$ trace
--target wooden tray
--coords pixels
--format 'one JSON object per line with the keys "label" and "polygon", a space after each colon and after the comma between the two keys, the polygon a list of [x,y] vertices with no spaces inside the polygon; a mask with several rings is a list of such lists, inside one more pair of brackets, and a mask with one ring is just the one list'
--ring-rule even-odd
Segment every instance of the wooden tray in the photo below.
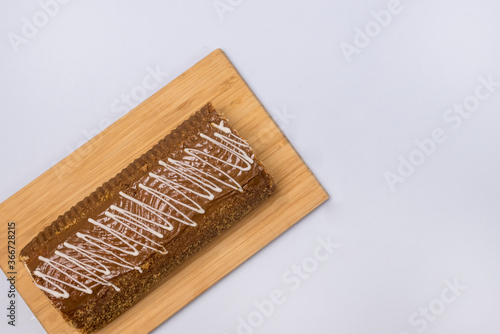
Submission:
{"label": "wooden tray", "polygon": [[[250,144],[276,180],[277,189],[274,195],[235,226],[190,260],[137,304],[99,332],[104,333],[116,333],[125,330],[131,333],[143,333],[151,331],[294,224],[328,198],[327,194],[221,50],[215,50],[195,65],[120,119],[1,204],[0,208],[1,230],[0,264],[3,271],[7,273],[7,253],[6,246],[7,222],[16,221],[17,253],[40,231],[76,203],[124,168],[132,161],[150,148],[191,114],[210,101],[229,118],[234,127]],[[17,290],[48,333],[76,333],[75,329],[67,325],[42,292],[32,283],[24,266],[17,260]]]}

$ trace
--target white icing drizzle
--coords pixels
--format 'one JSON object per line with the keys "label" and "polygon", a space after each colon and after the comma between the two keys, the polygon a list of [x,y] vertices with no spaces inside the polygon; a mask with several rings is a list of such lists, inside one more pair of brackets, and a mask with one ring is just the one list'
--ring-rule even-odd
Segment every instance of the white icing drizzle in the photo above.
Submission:
{"label": "white icing drizzle", "polygon": [[[254,156],[249,156],[245,150],[251,148],[246,142],[237,136],[222,121],[218,124],[212,123],[210,125],[221,132],[214,132],[214,139],[200,132],[199,136],[228,154],[236,158],[235,162],[228,161],[197,148],[185,148],[184,152],[193,159],[180,161],[169,157],[166,162],[160,160],[158,165],[177,176],[178,180],[169,179],[155,173],[148,173],[151,178],[171,191],[170,195],[159,191],[143,183],[138,183],[138,189],[149,194],[160,203],[164,204],[163,208],[157,208],[145,203],[130,195],[119,192],[121,197],[143,209],[149,216],[135,214],[126,209],[113,204],[104,212],[105,216],[122,227],[121,231],[90,218],[87,221],[102,230],[117,244],[110,243],[88,234],[77,232],[75,236],[84,241],[87,247],[76,246],[67,242],[62,243],[66,248],[73,251],[73,255],[57,250],[53,253],[58,257],[67,260],[68,265],[41,256],[37,258],[70,280],[68,282],[35,270],[34,275],[49,283],[54,290],[35,283],[39,288],[57,298],[69,298],[69,292],[63,288],[67,286],[87,294],[93,294],[92,287],[99,285],[110,286],[117,291],[121,290],[104,277],[112,274],[107,265],[112,264],[131,270],[142,272],[141,268],[123,259],[125,254],[136,258],[140,253],[139,247],[146,248],[165,255],[168,251],[159,243],[154,241],[151,237],[164,238],[164,233],[173,231],[172,221],[194,227],[198,225],[180,209],[181,207],[203,215],[205,211],[195,198],[202,198],[210,201],[215,198],[215,194],[223,191],[219,184],[243,193],[243,188],[236,180],[221,169],[219,165],[225,165],[244,172],[249,171],[254,163]],[[126,235],[125,230],[133,233],[136,237]],[[197,165],[190,165],[188,161],[198,161]],[[154,226],[160,228],[162,233],[152,228]],[[85,282],[94,282],[92,286],[87,286]],[[210,159],[219,163],[209,162]],[[215,174],[207,171],[214,170]],[[86,258],[88,262],[82,262]],[[150,219],[154,217],[159,220]]]}
{"label": "white icing drizzle", "polygon": [[[180,215],[184,218],[184,220],[168,214],[164,214],[168,217],[174,220],[184,224],[192,226],[196,226],[197,224],[193,221],[186,215],[183,213],[175,206],[168,200],[164,199],[166,197],[178,203],[180,203],[179,202],[170,197],[142,184],[139,184],[139,188],[143,189],[154,197],[165,203]],[[182,204],[182,206],[189,207],[183,204]],[[192,210],[196,212],[199,210]]]}
{"label": "white icing drizzle", "polygon": [[155,223],[156,226],[160,226],[169,231],[173,231],[173,225],[167,220],[163,217],[165,213],[142,202],[122,192],[119,192],[120,195],[128,200],[137,204],[164,222],[164,225]]}

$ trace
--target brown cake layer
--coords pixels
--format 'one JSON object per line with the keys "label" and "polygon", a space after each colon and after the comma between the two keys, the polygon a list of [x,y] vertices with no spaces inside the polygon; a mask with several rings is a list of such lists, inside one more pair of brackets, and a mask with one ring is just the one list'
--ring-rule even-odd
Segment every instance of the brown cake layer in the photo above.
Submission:
{"label": "brown cake layer", "polygon": [[241,139],[223,116],[209,103],[183,123],[147,152],[47,227],[21,251],[20,256],[35,283],[43,290],[51,302],[71,325],[84,332],[93,332],[118,316],[140,299],[149,289],[223,231],[231,226],[270,195],[276,186],[263,166],[255,157],[250,147]]}

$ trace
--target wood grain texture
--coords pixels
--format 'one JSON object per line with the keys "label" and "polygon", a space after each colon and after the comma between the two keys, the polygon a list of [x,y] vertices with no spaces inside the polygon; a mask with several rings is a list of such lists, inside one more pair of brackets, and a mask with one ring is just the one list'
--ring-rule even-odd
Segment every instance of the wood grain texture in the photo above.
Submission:
{"label": "wood grain texture", "polygon": [[[226,116],[241,136],[247,140],[276,181],[277,188],[273,196],[176,271],[137,304],[99,332],[104,333],[128,332],[143,333],[151,331],[294,224],[328,198],[327,194],[221,50],[216,50],[210,54],[102,132],[40,176],[0,205],[0,217],[2,225],[0,236],[3,245],[7,244],[7,222],[15,220],[17,241],[16,246],[18,252],[42,229],[149,149],[184,120],[209,101]],[[17,289],[48,333],[76,333],[75,329],[67,325],[42,292],[32,283],[26,270],[18,259],[17,264]],[[7,272],[7,248],[0,246],[0,264],[3,271]]]}

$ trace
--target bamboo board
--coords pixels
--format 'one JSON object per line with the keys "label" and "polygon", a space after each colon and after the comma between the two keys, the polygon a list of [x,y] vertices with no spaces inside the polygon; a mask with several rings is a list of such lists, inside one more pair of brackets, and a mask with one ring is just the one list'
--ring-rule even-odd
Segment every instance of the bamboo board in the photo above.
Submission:
{"label": "bamboo board", "polygon": [[[234,127],[248,142],[276,180],[277,189],[273,196],[176,271],[137,304],[98,333],[113,333],[120,332],[143,333],[151,331],[294,224],[329,197],[222,51],[216,50],[210,54],[145,101],[0,205],[0,217],[1,223],[0,238],[6,246],[7,222],[16,221],[17,253],[40,231],[67,210],[117,173],[155,144],[191,114],[210,101],[228,117]],[[24,266],[17,260],[17,290],[48,333],[76,333],[75,329],[67,325],[42,292],[32,283]],[[7,273],[7,247],[0,247],[0,263],[3,271]]]}

